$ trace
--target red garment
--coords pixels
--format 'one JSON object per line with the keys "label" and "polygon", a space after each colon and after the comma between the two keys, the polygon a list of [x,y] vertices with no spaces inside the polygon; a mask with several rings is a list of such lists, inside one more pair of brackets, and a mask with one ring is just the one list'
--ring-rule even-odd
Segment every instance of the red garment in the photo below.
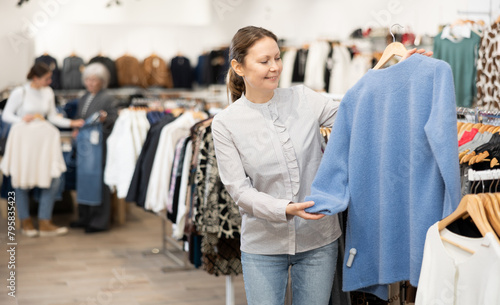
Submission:
{"label": "red garment", "polygon": [[468,131],[464,132],[464,133],[459,141],[459,146],[461,146],[473,140],[475,136],[478,132],[478,129],[476,128],[472,128],[471,131]]}

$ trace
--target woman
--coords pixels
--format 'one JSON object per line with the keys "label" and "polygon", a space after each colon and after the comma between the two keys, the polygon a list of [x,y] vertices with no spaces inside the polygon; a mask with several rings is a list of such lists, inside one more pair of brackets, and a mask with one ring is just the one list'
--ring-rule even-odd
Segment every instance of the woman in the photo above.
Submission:
{"label": "woman", "polygon": [[[63,128],[77,128],[83,126],[83,120],[70,120],[58,115],[56,111],[54,93],[50,86],[52,73],[49,67],[43,63],[36,63],[30,70],[27,77],[29,82],[23,86],[13,90],[8,100],[2,115],[2,119],[6,122],[12,124],[23,121],[28,123],[33,121],[36,117],[45,117],[48,121],[57,126]],[[55,226],[51,221],[54,202],[54,198],[57,193],[60,182],[60,178],[53,178],[49,188],[41,188],[38,212],[38,218],[39,232],[34,226],[29,213],[29,193],[30,189],[16,188],[15,190],[17,210],[22,226],[22,234],[31,237],[38,236],[50,236],[61,235],[67,233],[67,228]]]}
{"label": "woman", "polygon": [[[212,128],[214,141],[221,179],[242,213],[241,245],[243,273],[248,304],[284,304],[289,266],[291,271],[293,304],[327,304],[330,298],[337,256],[337,240],[341,233],[337,217],[304,212],[315,202],[302,202],[309,191],[322,157],[320,126],[332,126],[339,104],[303,86],[281,89],[277,89],[282,68],[281,58],[276,35],[262,28],[246,27],[239,30],[232,39],[230,54],[231,67],[228,73],[228,86],[234,103],[214,117]],[[405,58],[416,52],[423,53],[414,49],[408,52]]]}
{"label": "woman", "polygon": [[[106,149],[106,139],[110,134],[117,116],[117,111],[114,98],[105,92],[108,85],[110,76],[106,67],[99,63],[92,63],[85,68],[82,74],[82,79],[87,91],[85,95],[79,100],[78,106],[77,117],[86,120],[95,113],[99,113],[102,126],[103,137],[102,166],[102,172],[104,172]],[[100,205],[94,206],[79,203],[78,209],[79,218],[76,222],[72,222],[70,226],[76,228],[84,228],[86,233],[90,233],[101,232],[109,229],[109,225],[111,209],[111,193],[109,187],[103,183],[102,186],[102,196]],[[75,132],[74,137],[77,137]]]}

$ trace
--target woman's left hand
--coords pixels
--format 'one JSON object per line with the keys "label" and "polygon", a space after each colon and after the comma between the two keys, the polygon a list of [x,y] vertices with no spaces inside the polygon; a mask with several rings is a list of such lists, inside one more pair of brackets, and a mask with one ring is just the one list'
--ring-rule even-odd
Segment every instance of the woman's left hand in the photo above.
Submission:
{"label": "woman's left hand", "polygon": [[99,118],[101,123],[105,121],[107,117],[107,112],[103,110],[101,110],[100,113],[100,118]]}
{"label": "woman's left hand", "polygon": [[403,56],[402,60],[404,60],[408,58],[412,55],[417,53],[428,57],[432,57],[433,53],[432,51],[426,52],[425,49],[420,49],[414,48],[412,49],[407,51],[405,55]]}

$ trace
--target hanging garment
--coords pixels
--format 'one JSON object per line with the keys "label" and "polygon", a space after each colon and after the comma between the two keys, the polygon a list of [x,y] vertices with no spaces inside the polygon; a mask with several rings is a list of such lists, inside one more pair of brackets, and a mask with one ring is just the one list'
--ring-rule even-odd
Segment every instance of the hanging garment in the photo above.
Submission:
{"label": "hanging garment", "polygon": [[453,38],[446,27],[443,31],[434,38],[434,57],[448,62],[452,68],[455,87],[456,105],[462,107],[471,107],[476,93],[476,61],[478,54],[478,47],[481,39],[479,35],[469,30],[469,37],[464,36],[457,39]]}
{"label": "hanging garment", "polygon": [[192,113],[185,113],[175,120],[173,123],[166,126],[162,129],[152,168],[146,195],[145,209],[158,213],[166,209],[166,203],[168,196],[170,181],[172,167],[174,155],[175,146],[178,140],[189,135],[189,129],[198,121],[193,117]]}
{"label": "hanging garment", "polygon": [[297,50],[295,49],[287,49],[282,56],[283,69],[280,78],[279,87],[282,88],[287,88],[291,86],[292,84],[292,79],[294,68],[295,59],[297,54]]}
{"label": "hanging garment", "polygon": [[61,89],[61,85],[60,72],[57,62],[57,60],[53,57],[47,54],[43,54],[45,55],[40,56],[35,59],[35,63],[40,62],[42,62],[48,65],[52,73],[52,78],[51,76],[52,81],[50,85],[51,89]]}
{"label": "hanging garment", "polygon": [[239,237],[241,229],[241,217],[238,207],[225,188],[220,178],[218,168],[213,141],[211,127],[208,126],[202,140],[199,153],[195,179],[198,194],[197,198],[195,218],[197,231],[204,233],[215,233],[217,238],[223,237],[229,239]]}
{"label": "hanging garment", "polygon": [[304,82],[305,70],[308,54],[308,50],[306,49],[299,49],[297,52],[294,64],[292,79],[292,83],[302,83]]}
{"label": "hanging garment", "polygon": [[484,30],[480,43],[478,54],[477,67],[476,88],[477,86],[477,106],[478,106],[485,110],[500,110],[500,48],[498,47],[500,43],[500,23],[494,23],[488,28]]}
{"label": "hanging garment", "polygon": [[306,64],[305,68],[304,79],[304,84],[310,88],[316,91],[320,91],[324,89],[325,85],[324,80],[324,66],[331,47],[329,43],[325,41],[315,41],[310,46]]}
{"label": "hanging garment", "polygon": [[118,80],[118,84],[123,87],[124,86],[128,86],[147,87],[146,77],[143,75],[143,71],[139,62],[135,57],[128,55],[124,55],[118,58],[115,61]]}
{"label": "hanging garment", "polygon": [[[174,159],[171,173],[170,184],[169,192],[166,204],[167,214],[168,219],[175,223],[177,218],[179,189],[182,171],[182,167],[184,163],[185,150],[186,146],[185,144],[189,137],[187,136],[180,139],[175,147]],[[177,194],[175,193],[177,189]]]}
{"label": "hanging garment", "polygon": [[84,62],[82,58],[75,56],[71,56],[66,58],[65,58],[63,62],[63,66],[61,74],[61,81],[62,89],[82,89],[84,88],[82,80],[82,72],[84,68]]}
{"label": "hanging garment", "polygon": [[102,200],[102,190],[103,178],[102,174],[103,154],[103,128],[101,123],[97,122],[98,116],[97,114],[87,118],[85,125],[81,127],[76,139],[77,159],[76,173],[77,179],[77,203],[92,206],[97,206],[101,204]]}
{"label": "hanging garment", "polygon": [[173,237],[179,240],[184,236],[184,230],[187,216],[189,212],[189,197],[188,195],[190,168],[193,152],[192,142],[190,138],[186,143],[185,153],[182,170],[179,193],[178,206],[177,217],[175,222],[172,226],[173,233],[172,234]]}
{"label": "hanging garment", "polygon": [[171,61],[171,69],[173,81],[173,88],[180,88],[191,89],[193,84],[193,73],[191,65],[189,59],[183,56],[175,56]]}
{"label": "hanging garment", "polygon": [[142,68],[145,81],[145,86],[148,87],[158,86],[159,87],[171,88],[173,87],[171,71],[163,59],[158,56],[153,54],[145,59],[142,64]]}
{"label": "hanging garment", "polygon": [[140,207],[145,207],[146,195],[152,170],[157,148],[159,143],[161,132],[164,127],[174,121],[175,119],[172,114],[166,114],[161,120],[148,131],[147,136],[136,164],[135,168],[126,198],[126,201],[132,202],[136,202],[136,205]]}
{"label": "hanging garment", "polygon": [[[446,305],[466,305],[470,304],[481,305],[500,304],[500,245],[491,232],[480,238],[471,238],[458,235],[446,229],[440,232],[436,223],[428,229],[425,245],[421,272],[415,305],[441,304]],[[441,240],[441,236],[469,249],[475,252],[473,255],[445,241]]]}
{"label": "hanging garment", "polygon": [[146,112],[143,110],[137,110],[133,111],[128,109],[123,109],[120,113],[112,131],[106,142],[107,147],[106,162],[106,166],[104,170],[104,182],[111,188],[116,188],[117,198],[125,198],[127,194],[134,172],[136,162],[139,156],[149,128],[149,124],[146,118]]}
{"label": "hanging garment", "polygon": [[335,94],[345,94],[351,86],[355,84],[359,79],[353,82],[350,77],[351,71],[351,55],[348,49],[344,46],[337,45],[333,47],[332,64],[332,68],[329,87],[329,92]]}
{"label": "hanging garment", "polygon": [[61,174],[66,171],[66,166],[63,157],[60,141],[60,134],[58,129],[48,122],[44,120],[35,120],[28,123],[23,121],[12,125],[6,145],[6,150],[1,162],[1,170],[5,176],[11,176],[11,183],[14,188],[30,189],[35,187],[46,188],[50,187],[52,179],[60,177]]}
{"label": "hanging garment", "polygon": [[209,54],[203,54],[198,57],[198,61],[196,66],[195,69],[195,80],[199,86],[206,86],[210,84],[210,65]]}
{"label": "hanging garment", "polygon": [[201,247],[202,259],[202,267],[207,273],[217,275],[215,276],[224,275],[235,275],[242,274],[241,255],[239,238],[233,239],[219,238],[214,234],[208,233],[203,235]]}
{"label": "hanging garment", "polygon": [[[359,290],[377,295],[381,299],[388,299],[387,284],[409,279],[413,286],[417,286],[422,257],[426,231],[435,222],[450,214],[460,202],[460,177],[457,159],[458,154],[456,112],[451,68],[448,63],[417,54],[397,64],[383,70],[371,70],[343,97],[331,135],[334,141],[329,141],[321,163],[311,188],[311,196],[306,196],[305,201],[314,201],[315,205],[307,209],[306,212],[333,215],[349,208],[346,236],[346,254],[344,260],[344,291]],[[351,267],[347,266],[348,255],[355,248],[356,252]]]}
{"label": "hanging garment", "polygon": [[225,84],[226,78],[227,73],[230,65],[229,60],[229,47],[224,49],[214,50],[210,52],[209,57],[209,84]]}
{"label": "hanging garment", "polygon": [[202,237],[202,243],[201,247],[203,267],[209,274],[222,275],[237,275],[242,273],[241,261],[240,242],[240,229],[241,217],[239,213],[238,208],[226,190],[222,183],[218,174],[217,162],[215,158],[215,151],[210,126],[206,126],[205,132],[201,132],[202,137],[200,143],[200,148],[198,154],[196,172],[194,179],[197,194],[192,212],[194,217],[197,231]]}
{"label": "hanging garment", "polygon": [[114,88],[118,87],[118,84],[117,69],[114,61],[107,57],[98,55],[98,56],[92,58],[89,62],[89,64],[97,62],[103,64],[108,70],[110,74],[110,78],[108,86],[110,88]]}

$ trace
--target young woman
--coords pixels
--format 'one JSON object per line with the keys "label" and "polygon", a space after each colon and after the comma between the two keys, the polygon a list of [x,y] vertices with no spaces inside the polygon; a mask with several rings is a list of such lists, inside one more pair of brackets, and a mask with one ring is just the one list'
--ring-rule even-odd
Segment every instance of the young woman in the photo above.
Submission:
{"label": "young woman", "polygon": [[[322,157],[320,126],[332,126],[339,104],[304,86],[278,89],[279,78],[282,70],[282,64],[276,35],[265,29],[251,26],[239,29],[231,41],[230,52],[231,67],[228,73],[228,85],[233,103],[213,119],[212,130],[221,179],[242,213],[241,256],[247,301],[249,305],[284,304],[289,268],[291,273],[293,304],[328,304],[332,287],[337,257],[337,240],[341,233],[337,216],[328,216],[304,212],[315,202],[302,202],[308,194]],[[413,49],[403,58],[425,51]]]}
{"label": "young woman", "polygon": [[[8,99],[1,118],[6,122],[12,124],[23,121],[28,123],[34,120],[38,116],[45,117],[48,121],[57,126],[65,128],[72,127],[76,128],[83,126],[84,120],[70,120],[59,116],[56,111],[54,94],[50,86],[52,73],[49,67],[43,63],[36,63],[30,70],[27,77],[29,82],[21,87],[14,89]],[[22,234],[32,237],[39,235],[42,236],[51,236],[65,234],[68,228],[55,226],[51,221],[54,202],[54,198],[58,190],[60,181],[59,178],[53,178],[50,187],[41,189],[38,212],[38,217],[39,231],[35,228],[29,213],[29,193],[30,189],[19,188],[15,188],[17,211],[22,224]]]}

